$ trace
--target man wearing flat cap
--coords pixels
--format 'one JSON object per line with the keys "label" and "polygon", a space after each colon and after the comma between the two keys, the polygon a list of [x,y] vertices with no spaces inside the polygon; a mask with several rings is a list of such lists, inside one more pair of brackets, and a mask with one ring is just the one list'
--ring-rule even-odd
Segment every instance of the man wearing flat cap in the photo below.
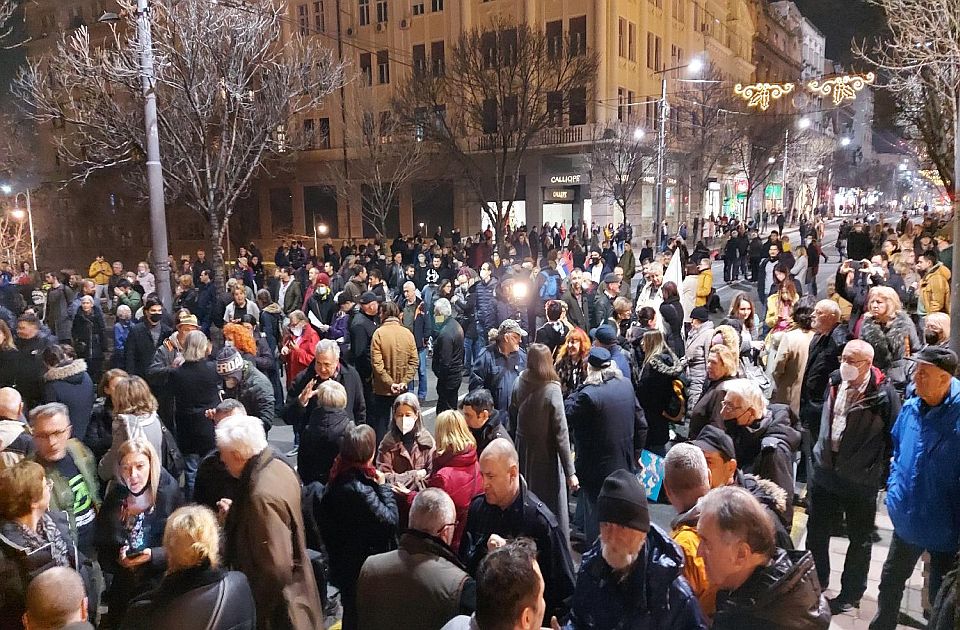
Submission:
{"label": "man wearing flat cap", "polygon": [[585,516],[584,531],[586,544],[593,544],[599,533],[597,503],[603,482],[613,471],[621,469],[636,473],[638,460],[646,441],[647,423],[630,382],[612,362],[610,353],[604,348],[595,347],[590,350],[586,377],[583,384],[568,397],[565,403],[566,418],[573,433],[577,449],[578,470],[582,491],[580,496],[585,502]]}
{"label": "man wearing flat cap", "polygon": [[512,393],[517,379],[526,366],[527,356],[521,345],[522,339],[528,335],[517,321],[512,319],[504,319],[498,328],[496,340],[481,351],[475,362],[469,386],[469,391],[483,388],[488,390],[493,397],[496,410],[505,412],[509,407]]}
{"label": "man wearing flat cap", "polygon": [[630,628],[675,629],[704,629],[708,626],[697,599],[682,574],[684,559],[683,553],[664,531],[650,521],[645,489],[634,473],[617,469],[604,480],[597,502],[597,510],[600,523],[600,538],[583,557],[579,571],[569,620],[565,626],[568,630]]}
{"label": "man wearing flat cap", "polygon": [[612,316],[614,311],[613,306],[614,301],[619,295],[622,278],[616,274],[611,272],[604,275],[602,279],[603,286],[601,291],[598,292],[595,299],[594,318],[594,326],[599,326],[609,320]]}
{"label": "man wearing flat cap", "polygon": [[176,332],[161,342],[147,371],[146,379],[158,400],[158,414],[166,426],[175,426],[175,403],[171,388],[167,387],[170,373],[184,363],[183,350],[188,333],[200,329],[198,318],[183,308],[176,316]]}
{"label": "man wearing flat cap", "polygon": [[929,600],[934,601],[947,571],[953,567],[960,537],[960,422],[960,383],[954,376],[959,359],[952,350],[938,346],[927,346],[911,358],[917,363],[914,375],[915,395],[904,402],[892,431],[893,453],[887,487],[886,505],[894,527],[894,532],[882,573],[879,587],[877,612],[870,626],[871,630],[894,630],[904,588],[924,550],[930,554]]}

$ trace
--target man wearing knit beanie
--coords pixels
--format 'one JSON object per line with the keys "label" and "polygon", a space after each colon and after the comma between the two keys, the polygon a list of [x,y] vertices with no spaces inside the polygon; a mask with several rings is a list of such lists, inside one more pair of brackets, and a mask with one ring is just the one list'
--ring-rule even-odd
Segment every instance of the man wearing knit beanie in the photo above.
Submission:
{"label": "man wearing knit beanie", "polygon": [[570,619],[565,627],[569,630],[587,628],[602,630],[617,628],[706,629],[708,625],[690,586],[682,575],[683,553],[664,531],[650,521],[645,488],[634,473],[621,469],[613,472],[604,480],[597,503],[600,526],[600,537],[591,550],[584,554],[578,575]]}

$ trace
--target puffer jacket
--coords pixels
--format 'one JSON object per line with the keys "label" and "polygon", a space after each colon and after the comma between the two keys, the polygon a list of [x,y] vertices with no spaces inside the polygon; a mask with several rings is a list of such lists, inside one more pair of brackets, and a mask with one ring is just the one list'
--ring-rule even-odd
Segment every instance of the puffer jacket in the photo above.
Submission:
{"label": "puffer jacket", "polygon": [[600,540],[596,542],[591,550],[584,554],[577,578],[570,618],[565,628],[569,630],[592,628],[620,628],[624,630],[641,630],[667,628],[681,630],[709,628],[697,599],[682,574],[684,559],[682,551],[657,525],[651,524],[640,557],[629,575],[621,581],[602,557]]}
{"label": "puffer jacket", "polygon": [[846,427],[841,437],[838,451],[834,452],[831,442],[831,431],[834,419],[833,413],[837,392],[841,384],[839,370],[831,375],[828,399],[824,405],[818,440],[814,448],[814,481],[834,493],[843,496],[852,494],[867,498],[874,497],[883,481],[892,450],[891,430],[900,410],[900,397],[879,368],[873,367],[863,397],[847,410]]}
{"label": "puffer jacket", "polygon": [[931,551],[953,553],[957,551],[960,534],[960,417],[960,381],[953,377],[946,399],[939,405],[922,412],[923,403],[919,397],[913,396],[904,403],[892,431],[893,454],[888,482],[886,503],[896,534],[907,542]]}
{"label": "puffer jacket", "polygon": [[330,469],[339,451],[339,444],[345,430],[352,419],[347,410],[317,406],[312,412],[301,434],[297,463],[297,471],[305,485],[315,481],[326,484],[329,478]]}
{"label": "puffer jacket", "polygon": [[[801,445],[801,435],[798,418],[786,404],[770,404],[764,416],[750,425],[740,426],[731,421],[726,421],[726,430],[734,442],[738,467],[745,471],[774,482],[789,494],[794,491],[794,478],[793,469],[794,457]],[[793,513],[788,505],[788,515]]]}
{"label": "puffer jacket", "polygon": [[472,499],[483,491],[478,459],[477,449],[472,445],[462,451],[455,453],[445,452],[436,456],[433,462],[433,473],[426,481],[426,486],[443,489],[452,499],[456,508],[457,520],[451,547],[459,550],[462,535],[466,525],[468,510]]}
{"label": "puffer jacket", "polygon": [[42,398],[42,403],[58,402],[67,405],[74,434],[81,438],[86,435],[96,397],[95,386],[87,371],[87,363],[82,359],[77,359],[68,364],[47,370],[45,374]]}
{"label": "puffer jacket", "polygon": [[938,312],[950,313],[950,288],[951,272],[944,264],[939,262],[924,274],[919,285],[919,304],[923,314]]}
{"label": "puffer jacket", "polygon": [[687,373],[690,383],[688,389],[688,407],[694,406],[700,397],[706,381],[706,363],[709,350],[714,333],[714,323],[709,321],[703,323],[696,331],[692,331],[686,341],[684,357],[687,362]]}
{"label": "puffer jacket", "polygon": [[105,482],[113,480],[115,476],[116,459],[119,448],[128,440],[142,437],[148,440],[159,455],[163,453],[162,444],[163,436],[160,417],[155,413],[140,415],[121,413],[114,415],[112,426],[112,443],[110,448],[99,463],[99,476]]}
{"label": "puffer jacket", "polygon": [[242,370],[242,377],[237,386],[234,390],[225,390],[224,396],[228,398],[235,398],[243,404],[248,415],[260,418],[267,432],[272,427],[276,414],[273,388],[268,378],[254,366],[252,362],[244,359],[244,366]]}
{"label": "puffer jacket", "polygon": [[674,381],[685,378],[683,375],[686,368],[686,362],[683,358],[678,360],[667,351],[651,358],[643,365],[638,382],[637,397],[646,417],[648,425],[647,445],[664,446],[669,440],[670,423],[682,420],[682,415],[672,420],[666,417],[668,406],[675,401]]}
{"label": "puffer jacket", "polygon": [[866,314],[863,318],[859,338],[874,347],[873,365],[886,373],[893,385],[902,394],[910,380],[910,370],[912,366],[908,365],[907,358],[919,351],[921,344],[915,326],[906,311],[901,310],[885,325],[877,322],[871,314]]}
{"label": "puffer jacket", "polygon": [[787,551],[779,548],[769,565],[757,569],[739,588],[733,591],[720,591],[717,596],[717,607],[712,630],[808,630],[827,629],[830,625],[831,616],[826,599],[821,593],[812,556],[806,551]]}

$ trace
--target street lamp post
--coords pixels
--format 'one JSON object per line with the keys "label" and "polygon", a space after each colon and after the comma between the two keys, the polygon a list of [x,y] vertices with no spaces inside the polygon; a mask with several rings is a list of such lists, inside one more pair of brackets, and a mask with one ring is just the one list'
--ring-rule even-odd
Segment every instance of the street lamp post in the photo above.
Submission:
{"label": "street lamp post", "polygon": [[[172,309],[172,295],[170,281],[163,176],[159,144],[156,92],[154,87],[155,75],[149,0],[137,0],[136,12],[141,81],[144,104],[146,142],[146,161],[151,231],[151,241],[155,265],[157,269],[156,279],[157,291],[165,309]],[[114,22],[120,20],[116,13],[104,13],[99,22]]]}

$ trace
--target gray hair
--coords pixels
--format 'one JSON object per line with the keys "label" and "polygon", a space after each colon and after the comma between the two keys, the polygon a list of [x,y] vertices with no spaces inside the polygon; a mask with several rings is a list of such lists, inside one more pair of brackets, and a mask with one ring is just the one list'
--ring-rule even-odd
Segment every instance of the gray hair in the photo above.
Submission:
{"label": "gray hair", "polygon": [[269,446],[262,422],[257,418],[249,416],[231,416],[218,423],[215,430],[216,444],[221,451],[226,450],[235,451],[243,460],[248,460],[258,455]]}
{"label": "gray hair", "polygon": [[701,501],[701,520],[708,516],[714,518],[728,545],[731,540],[746,543],[754,553],[762,554],[772,558],[776,550],[773,523],[765,508],[745,489],[734,486],[725,486],[710,491]]}
{"label": "gray hair", "polygon": [[88,302],[92,304],[94,303],[94,298],[89,295],[85,295],[80,298],[80,304]]}
{"label": "gray hair", "polygon": [[400,405],[404,405],[413,409],[417,415],[419,420],[421,417],[421,406],[418,398],[414,393],[406,392],[399,395],[393,402],[391,410],[391,419]]}
{"label": "gray hair", "polygon": [[446,492],[438,488],[427,488],[417,494],[410,509],[409,518],[409,528],[436,536],[441,528],[456,521],[456,510],[453,501]]}
{"label": "gray hair", "polygon": [[132,317],[132,311],[128,305],[122,304],[117,307],[116,311],[117,317],[121,316],[126,315],[126,319]]}
{"label": "gray hair", "polygon": [[615,377],[623,378],[623,374],[617,365],[611,361],[607,367],[601,368],[596,368],[588,363],[587,368],[587,374],[584,380],[584,385],[592,385],[599,384],[610,378]]}
{"label": "gray hair", "polygon": [[664,481],[671,491],[678,492],[686,492],[700,489],[702,492],[710,489],[709,469],[703,452],[700,448],[688,443],[681,443],[673,446],[667,453],[664,463]]}
{"label": "gray hair", "polygon": [[345,409],[348,402],[348,397],[345,389],[343,385],[332,379],[321,382],[317,389],[317,404],[322,407],[337,409]]}
{"label": "gray hair", "polygon": [[207,355],[210,344],[205,334],[199,330],[195,330],[188,333],[184,342],[183,357],[185,361],[194,362],[203,360]]}
{"label": "gray hair", "polygon": [[58,415],[63,415],[69,420],[69,410],[67,406],[61,403],[55,402],[38,406],[31,409],[28,416],[30,425],[33,426],[39,421]]}
{"label": "gray hair", "polygon": [[747,407],[755,411],[757,415],[755,419],[761,418],[766,414],[768,404],[761,389],[753,380],[745,378],[739,378],[728,381],[725,385],[726,396],[732,393],[739,397]]}
{"label": "gray hair", "polygon": [[302,310],[297,309],[293,311],[289,314],[289,318],[291,321],[295,320],[298,322],[304,322],[307,320],[306,316]]}
{"label": "gray hair", "polygon": [[440,298],[435,301],[434,306],[434,314],[444,317],[450,317],[452,313],[452,308],[450,303],[448,299],[444,298]]}
{"label": "gray hair", "polygon": [[333,354],[338,361],[340,357],[340,349],[339,345],[335,340],[329,339],[321,339],[317,344],[315,348],[315,357],[324,354]]}

